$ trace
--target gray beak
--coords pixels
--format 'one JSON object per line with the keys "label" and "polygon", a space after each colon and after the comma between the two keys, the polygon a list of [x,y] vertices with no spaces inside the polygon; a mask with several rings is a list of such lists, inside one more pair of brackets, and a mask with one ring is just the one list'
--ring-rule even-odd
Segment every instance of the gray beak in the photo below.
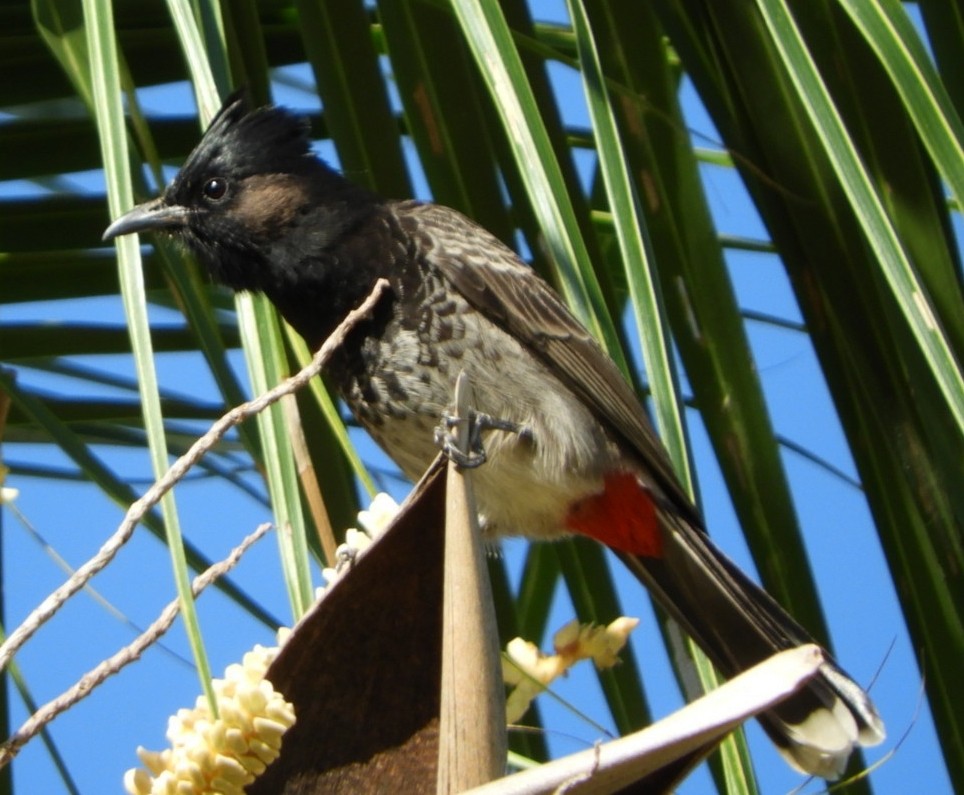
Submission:
{"label": "gray beak", "polygon": [[102,236],[103,241],[111,240],[119,236],[135,233],[183,227],[189,214],[188,208],[182,206],[165,204],[163,196],[137,206],[111,223]]}

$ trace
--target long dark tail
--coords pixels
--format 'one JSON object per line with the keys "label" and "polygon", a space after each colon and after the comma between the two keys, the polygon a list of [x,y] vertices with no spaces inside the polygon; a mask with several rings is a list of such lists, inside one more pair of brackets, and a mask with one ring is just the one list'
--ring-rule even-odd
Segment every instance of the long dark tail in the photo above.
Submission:
{"label": "long dark tail", "polygon": [[[725,676],[732,676],[758,663],[777,652],[815,641],[792,617],[713,545],[708,536],[681,518],[661,515],[664,532],[663,554],[659,558],[617,553],[671,616],[683,626]],[[758,718],[789,763],[804,772],[833,780],[842,774],[854,745],[871,746],[885,738],[884,725],[868,695],[828,657],[817,676],[803,690]]]}

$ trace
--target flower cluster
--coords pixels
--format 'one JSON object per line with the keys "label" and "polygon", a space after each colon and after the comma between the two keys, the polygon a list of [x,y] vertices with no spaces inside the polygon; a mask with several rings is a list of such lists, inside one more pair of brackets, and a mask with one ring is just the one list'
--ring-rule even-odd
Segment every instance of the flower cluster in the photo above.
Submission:
{"label": "flower cluster", "polygon": [[[224,678],[213,681],[219,717],[213,719],[206,698],[199,696],[194,709],[182,709],[170,719],[167,734],[172,746],[158,753],[139,747],[137,753],[144,767],[127,771],[124,779],[125,789],[132,795],[243,795],[244,789],[279,756],[283,733],[295,722],[294,709],[264,676],[290,632],[283,628],[279,633],[279,646],[270,648],[259,646],[244,656],[242,664],[228,666]],[[385,530],[398,512],[399,506],[386,494],[377,494],[368,510],[359,512],[358,521],[362,529],[348,529],[345,542],[338,549],[338,567],[322,571],[330,585],[348,568],[345,564],[351,561]]]}
{"label": "flower cluster", "polygon": [[[399,506],[392,497],[385,493],[378,493],[374,498],[368,510],[363,510],[358,513],[358,523],[362,529],[350,528],[345,532],[345,541],[336,549],[337,563],[335,567],[322,569],[322,575],[329,586],[338,580],[360,553],[367,549],[387,528],[399,512]],[[317,595],[320,596],[325,589],[321,588]]]}
{"label": "flower cluster", "polygon": [[510,641],[506,648],[506,656],[503,661],[503,680],[512,687],[506,706],[508,723],[515,723],[522,717],[533,700],[554,680],[565,673],[577,662],[584,659],[592,659],[599,669],[613,667],[618,661],[618,653],[624,646],[629,634],[639,624],[639,618],[620,617],[605,627],[588,624],[582,625],[575,619],[558,631],[554,637],[555,655],[545,655],[532,643],[519,638]]}
{"label": "flower cluster", "polygon": [[[138,747],[138,756],[146,768],[130,769],[124,777],[125,789],[132,795],[202,795],[217,793],[224,795],[243,795],[244,787],[254,781],[279,754],[283,735],[295,722],[294,709],[264,676],[280,647],[257,647],[244,656],[242,663],[229,665],[223,679],[215,679],[213,683],[219,715],[213,719],[206,698],[199,696],[194,709],[182,709],[170,719],[167,734],[172,747],[158,753]],[[279,643],[284,643],[280,632]]]}

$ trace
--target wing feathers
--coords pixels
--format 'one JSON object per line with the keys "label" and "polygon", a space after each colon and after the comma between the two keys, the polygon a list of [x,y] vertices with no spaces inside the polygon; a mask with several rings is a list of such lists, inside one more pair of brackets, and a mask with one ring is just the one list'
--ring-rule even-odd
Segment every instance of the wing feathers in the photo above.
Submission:
{"label": "wing feathers", "polygon": [[[592,336],[576,321],[557,293],[512,251],[489,233],[455,211],[434,205],[409,202],[398,204],[397,213],[410,221],[409,233],[420,238],[423,258],[438,271],[477,309],[532,350],[603,422],[617,431],[636,450],[656,484],[677,511],[699,524],[699,517],[677,480],[663,446],[653,431],[637,394]],[[488,239],[483,253],[479,253],[479,235]]]}

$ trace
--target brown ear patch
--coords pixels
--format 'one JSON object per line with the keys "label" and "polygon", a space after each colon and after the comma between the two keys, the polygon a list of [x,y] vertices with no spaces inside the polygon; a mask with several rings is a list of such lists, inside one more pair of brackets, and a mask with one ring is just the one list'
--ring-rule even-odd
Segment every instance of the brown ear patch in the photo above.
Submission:
{"label": "brown ear patch", "polygon": [[237,192],[233,212],[249,232],[258,237],[276,237],[288,227],[298,216],[301,210],[310,200],[309,192],[303,181],[289,174],[258,174],[246,178],[242,187]]}

